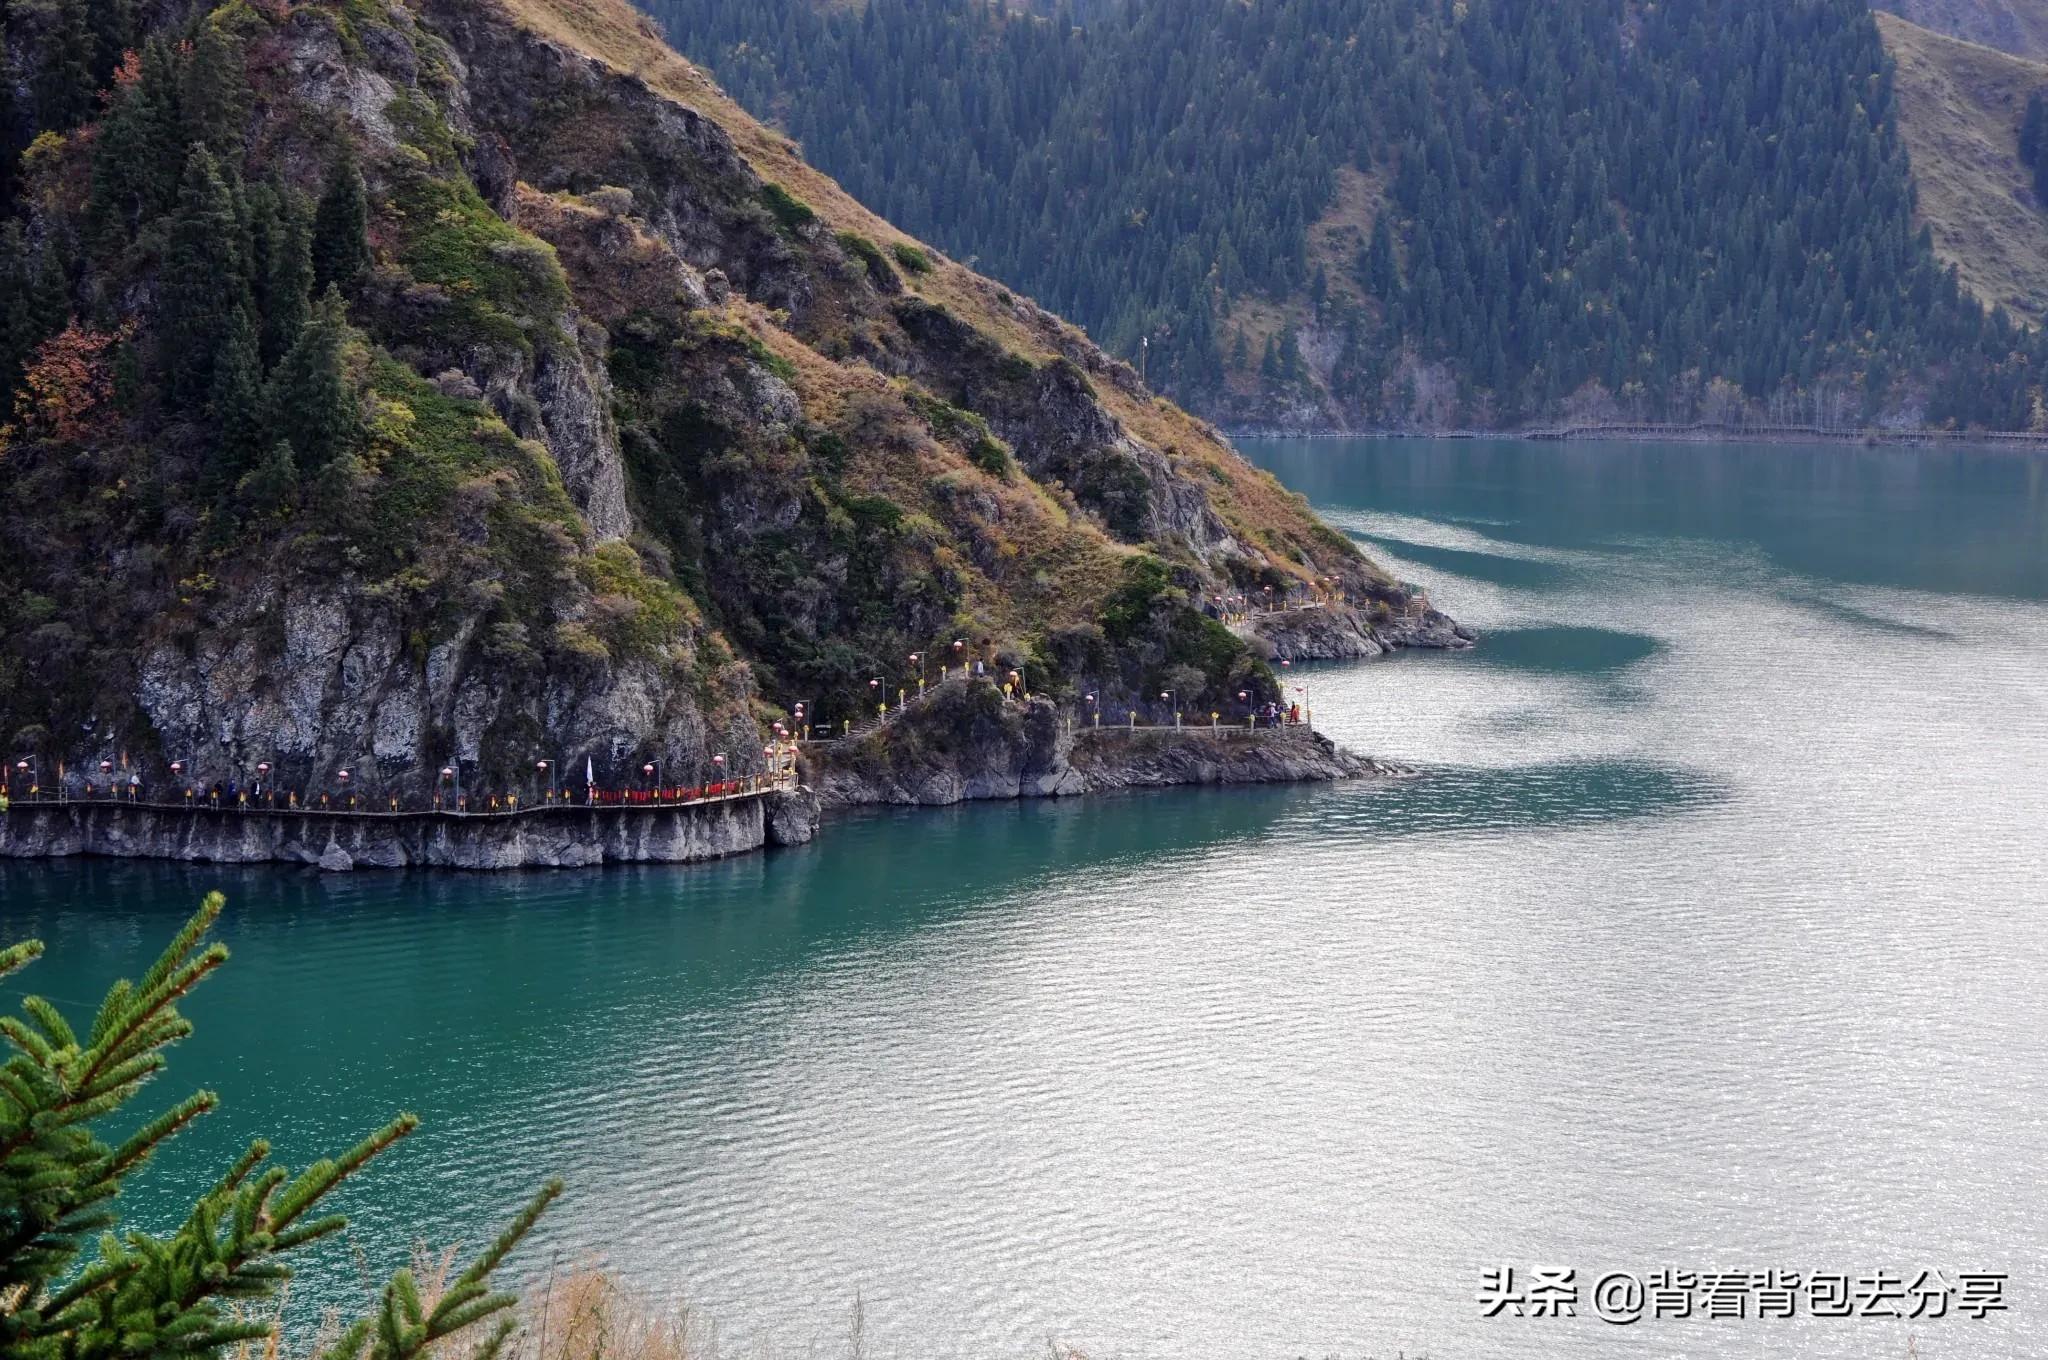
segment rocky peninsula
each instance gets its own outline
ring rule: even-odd
[[[846,733],[949,671],[1017,677],[1004,711],[938,705],[869,739],[806,750],[804,778],[822,803],[1054,795],[1149,784],[1347,777],[1374,768],[1303,731],[1243,737],[1091,732],[1083,713],[1133,711],[1156,729],[1173,723],[1156,699],[1240,717],[1284,700],[1277,664],[1463,642],[1460,630],[1076,328],[873,216],[671,50],[624,0],[315,0],[135,9],[106,98],[52,107],[27,180],[8,183],[9,258],[37,288],[0,364],[33,400],[0,437],[0,529],[13,553],[0,593],[0,753],[11,799],[0,852],[469,867],[707,858],[808,835],[810,802],[794,793],[723,808],[534,809],[539,787],[576,782],[611,790],[760,777],[784,731]],[[412,819],[305,820],[350,788],[396,797]],[[444,786],[528,801],[516,819],[434,810]],[[231,810],[252,786],[298,799],[298,813]],[[170,804],[109,806],[114,781]],[[1221,602],[1250,599],[1290,608],[1249,620]]]

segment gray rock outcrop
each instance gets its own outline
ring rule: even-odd
[[[1257,615],[1232,628],[1271,661],[1368,659],[1401,648],[1460,649],[1471,646],[1477,635],[1473,630],[1426,606],[1374,615],[1350,607],[1316,606],[1282,610]]]
[[[14,804],[0,821],[0,857],[97,856],[240,864],[275,862],[302,864],[330,872],[374,868],[434,867],[484,870],[588,866],[611,862],[676,863],[704,860],[758,849],[769,842],[767,800],[752,799],[672,809],[556,809],[515,817],[299,815],[82,804]],[[790,844],[816,825],[816,796],[789,795],[778,811],[777,843]]]

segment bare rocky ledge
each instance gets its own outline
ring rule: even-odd
[[[1476,641],[1477,633],[1430,606],[1375,618],[1358,609],[1332,606],[1309,606],[1258,614],[1232,629],[1271,661],[1336,660],[1372,658],[1397,650],[1413,648],[1451,650],[1467,648]]]

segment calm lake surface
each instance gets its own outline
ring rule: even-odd
[[[1406,784],[1160,794],[873,815],[834,824],[813,847],[703,867],[452,877],[86,863],[0,866],[4,936],[42,935],[51,954],[22,979],[82,1012],[114,973],[140,969],[206,887],[230,893],[232,964],[187,1007],[198,1027],[156,1097],[212,1085],[224,1109],[165,1153],[128,1209],[159,1222],[258,1132],[296,1167],[408,1108],[426,1127],[347,1193],[358,1245],[380,1271],[416,1241],[477,1243],[548,1173],[571,1185],[524,1267],[605,1256],[634,1284],[717,1322],[723,1355],[839,1354],[858,1295],[871,1356],[1044,1356],[1049,1336],[1094,1356],[1858,1356],[2019,1356],[2048,1352],[2048,461],[2004,454],[1755,447],[1268,441],[1247,450],[1442,607],[1488,634],[1474,653],[1300,669],[1319,725],[1354,747],[1422,767]],[[1595,1321],[1480,1320],[1480,1271],[1501,1264],[1608,1269],[2009,1271],[2011,1313],[1991,1320]],[[339,1246],[296,1303],[359,1306],[361,1273]]]

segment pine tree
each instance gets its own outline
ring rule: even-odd
[[[234,487],[264,452],[267,444],[261,362],[255,331],[245,312],[238,309],[232,315],[227,334],[215,362],[209,407],[216,435],[204,464],[204,489],[216,494]]]
[[[188,136],[207,145],[222,161],[240,161],[244,126],[250,98],[242,49],[217,23],[205,23],[185,65],[181,100]]]
[[[94,51],[93,74],[96,88],[105,87],[110,81],[124,54],[133,47],[135,39],[135,6],[132,0],[88,0],[88,25],[93,37]]]
[[[337,289],[331,286],[314,307],[307,323],[272,377],[269,396],[269,427],[294,448],[301,471],[308,477],[317,476],[328,464],[357,447],[362,433],[360,405],[343,372],[342,353],[347,335],[345,306]]]
[[[1283,329],[1278,358],[1278,371],[1283,381],[1290,383],[1300,382],[1305,373],[1305,366],[1296,331],[1291,326]]]
[[[16,376],[42,342],[63,331],[72,318],[71,288],[61,240],[53,233],[44,243],[39,256],[29,250],[22,238],[19,223],[8,223],[9,251],[18,251],[20,285],[26,302],[0,317],[0,325],[4,325],[6,353],[13,358]],[[5,395],[11,397],[13,389],[10,385]]]
[[[267,1141],[253,1141],[197,1203],[183,1225],[165,1237],[130,1229],[118,1234],[117,1196],[166,1140],[216,1108],[215,1095],[201,1091],[140,1122],[125,1113],[191,1027],[177,1004],[227,960],[226,947],[208,938],[224,904],[212,893],[141,980],[116,982],[83,1034],[47,999],[30,995],[3,1029],[9,1055],[0,1074],[8,1099],[0,1104],[0,1247],[0,1355],[75,1360],[124,1360],[137,1356],[209,1357],[268,1336],[271,1324],[248,1306],[278,1295],[300,1250],[343,1230],[345,1219],[321,1211],[333,1191],[416,1127],[416,1118],[404,1114],[336,1159],[318,1161],[294,1178],[272,1165]],[[510,1334],[513,1296],[490,1292],[487,1279],[561,1190],[551,1181],[428,1310],[409,1271],[398,1272],[384,1288],[379,1316],[350,1326],[330,1355],[338,1360],[412,1360],[442,1339],[489,1318],[496,1327],[482,1343],[479,1360],[497,1356]],[[29,940],[0,951],[0,977],[17,972],[42,955],[42,943]],[[111,1125],[119,1131],[113,1144],[100,1136]]]
[[[346,145],[331,167],[313,216],[311,248],[315,291],[322,292],[333,286],[346,293],[351,293],[370,263],[367,235],[368,212],[366,188],[352,150]]]
[[[265,248],[262,353],[266,369],[274,367],[290,349],[304,327],[310,313],[314,273],[311,250],[311,230],[306,209],[298,196],[288,191],[278,191],[269,224],[269,239]]]
[[[31,51],[29,82],[36,128],[61,132],[85,121],[92,115],[97,87],[94,77],[95,42],[85,0],[57,0],[46,9],[45,22]]]
[[[177,407],[193,408],[210,396],[215,358],[230,333],[237,311],[246,313],[250,305],[240,219],[235,197],[210,151],[196,144],[187,159],[160,275],[158,345],[169,400]]]
[[[101,125],[93,159],[89,215],[103,243],[114,249],[124,245],[143,221],[168,209],[175,201],[182,158],[182,134],[171,54],[160,39],[152,39],[139,56],[117,74],[110,107]]]
[[[0,412],[10,408],[12,395],[19,381],[22,363],[33,346],[25,343],[25,327],[19,321],[28,314],[31,293],[30,262],[25,233],[19,220],[7,220],[0,228]]]
[[[1390,305],[1396,300],[1399,289],[1399,271],[1393,238],[1386,211],[1376,214],[1366,255],[1365,280],[1367,290],[1384,304]]]
[[[296,458],[288,441],[274,442],[260,461],[237,483],[236,492],[237,506],[246,517],[259,518],[285,513],[297,506],[301,494]]]
[[[2019,135],[2020,160],[2031,170],[2036,195],[2044,204],[2048,204],[2048,90],[2035,90],[2028,98]]]

